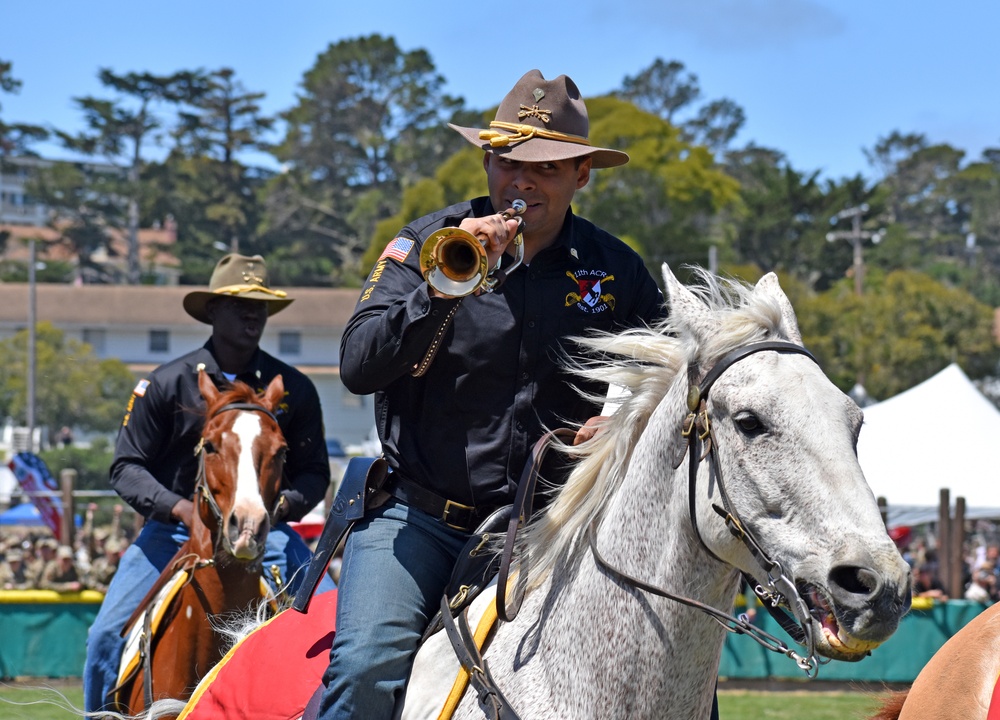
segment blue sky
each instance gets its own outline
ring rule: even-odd
[[[108,96],[96,78],[98,69],[167,73],[182,69],[232,67],[247,89],[267,92],[264,109],[273,114],[292,106],[301,77],[332,42],[376,33],[395,38],[402,50],[426,49],[448,83],[447,92],[464,97],[472,109],[494,106],[526,70],[537,67],[548,77],[568,73],[587,97],[612,90],[659,58],[682,61],[699,79],[705,101],[727,96],[745,109],[748,121],[736,144],[752,142],[784,151],[795,168],[834,178],[860,173],[873,176],[862,151],[893,130],[924,133],[931,142],[944,142],[966,151],[966,161],[978,159],[983,147],[1000,147],[1000,65],[995,56],[995,33],[1000,24],[1000,4],[994,0],[733,0],[580,0],[576,2],[478,3],[455,0],[422,3],[379,0],[365,2],[180,0],[165,3],[112,1],[42,0],[0,3],[0,58],[14,62],[13,75],[24,82],[19,95],[0,94],[1,115],[7,122],[32,122],[78,131],[82,124],[70,98],[85,95]]]

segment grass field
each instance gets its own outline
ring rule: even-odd
[[[771,692],[744,690],[722,690],[720,694],[720,713],[722,720],[863,720],[871,716],[875,702],[870,695],[854,692],[783,691]],[[79,716],[69,707],[82,708],[82,691],[77,684],[54,683],[46,690],[43,680],[38,682],[42,689],[0,684],[0,718],[7,720],[65,720]]]

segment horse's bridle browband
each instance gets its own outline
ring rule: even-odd
[[[698,609],[708,614],[728,631],[749,636],[767,649],[783,654],[794,660],[810,677],[814,677],[818,669],[810,612],[792,580],[786,577],[780,563],[771,559],[763,549],[750,528],[739,517],[728,496],[715,449],[716,443],[707,408],[707,397],[715,381],[734,364],[751,355],[766,351],[801,354],[816,362],[815,357],[802,346],[786,341],[764,341],[746,345],[727,354],[712,367],[699,384],[690,386],[688,396],[689,413],[683,424],[682,435],[687,438],[689,451],[689,511],[693,529],[700,542],[714,559],[724,562],[705,543],[698,528],[695,491],[699,461],[708,457],[722,498],[723,508],[713,503],[712,508],[724,519],[731,533],[743,542],[766,576],[766,587],[757,584],[754,589],[768,610],[792,637],[807,648],[808,654],[804,657],[788,647],[782,640],[751,624],[745,617],[735,618],[713,607],[650,585],[611,566],[598,552],[593,524],[588,531],[588,541],[596,562],[607,572],[635,587]],[[796,626],[787,616],[775,614],[779,606],[784,606],[794,615]],[[698,452],[703,441],[705,445],[704,453]]]

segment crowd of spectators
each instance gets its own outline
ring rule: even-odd
[[[899,548],[903,557],[913,569],[913,596],[943,601],[950,599],[963,599],[989,605],[1000,600],[1000,542],[986,538],[996,536],[995,527],[988,533],[974,533],[969,537],[965,550],[962,577],[962,587],[958,593],[949,594],[940,572],[933,534],[915,534],[910,527],[901,526],[890,529],[889,533]]]
[[[0,529],[0,590],[51,590],[59,592],[74,592],[89,589],[105,592],[117,568],[120,557],[128,545],[128,538],[118,522],[121,510],[116,507],[115,520],[109,528],[95,529],[92,523],[92,508],[88,508],[88,519],[70,545],[60,543],[47,528],[33,528],[17,527]]]

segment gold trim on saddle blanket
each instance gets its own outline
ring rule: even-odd
[[[119,668],[117,688],[121,688],[137,672],[142,661],[142,639],[146,614],[152,613],[150,625],[152,637],[156,637],[163,619],[173,600],[180,591],[190,580],[191,570],[182,569],[177,571],[168,583],[162,588],[148,608],[138,616],[127,637]],[[262,577],[260,581],[262,598],[272,597],[270,587]],[[272,611],[276,611],[277,605],[271,600]]]

